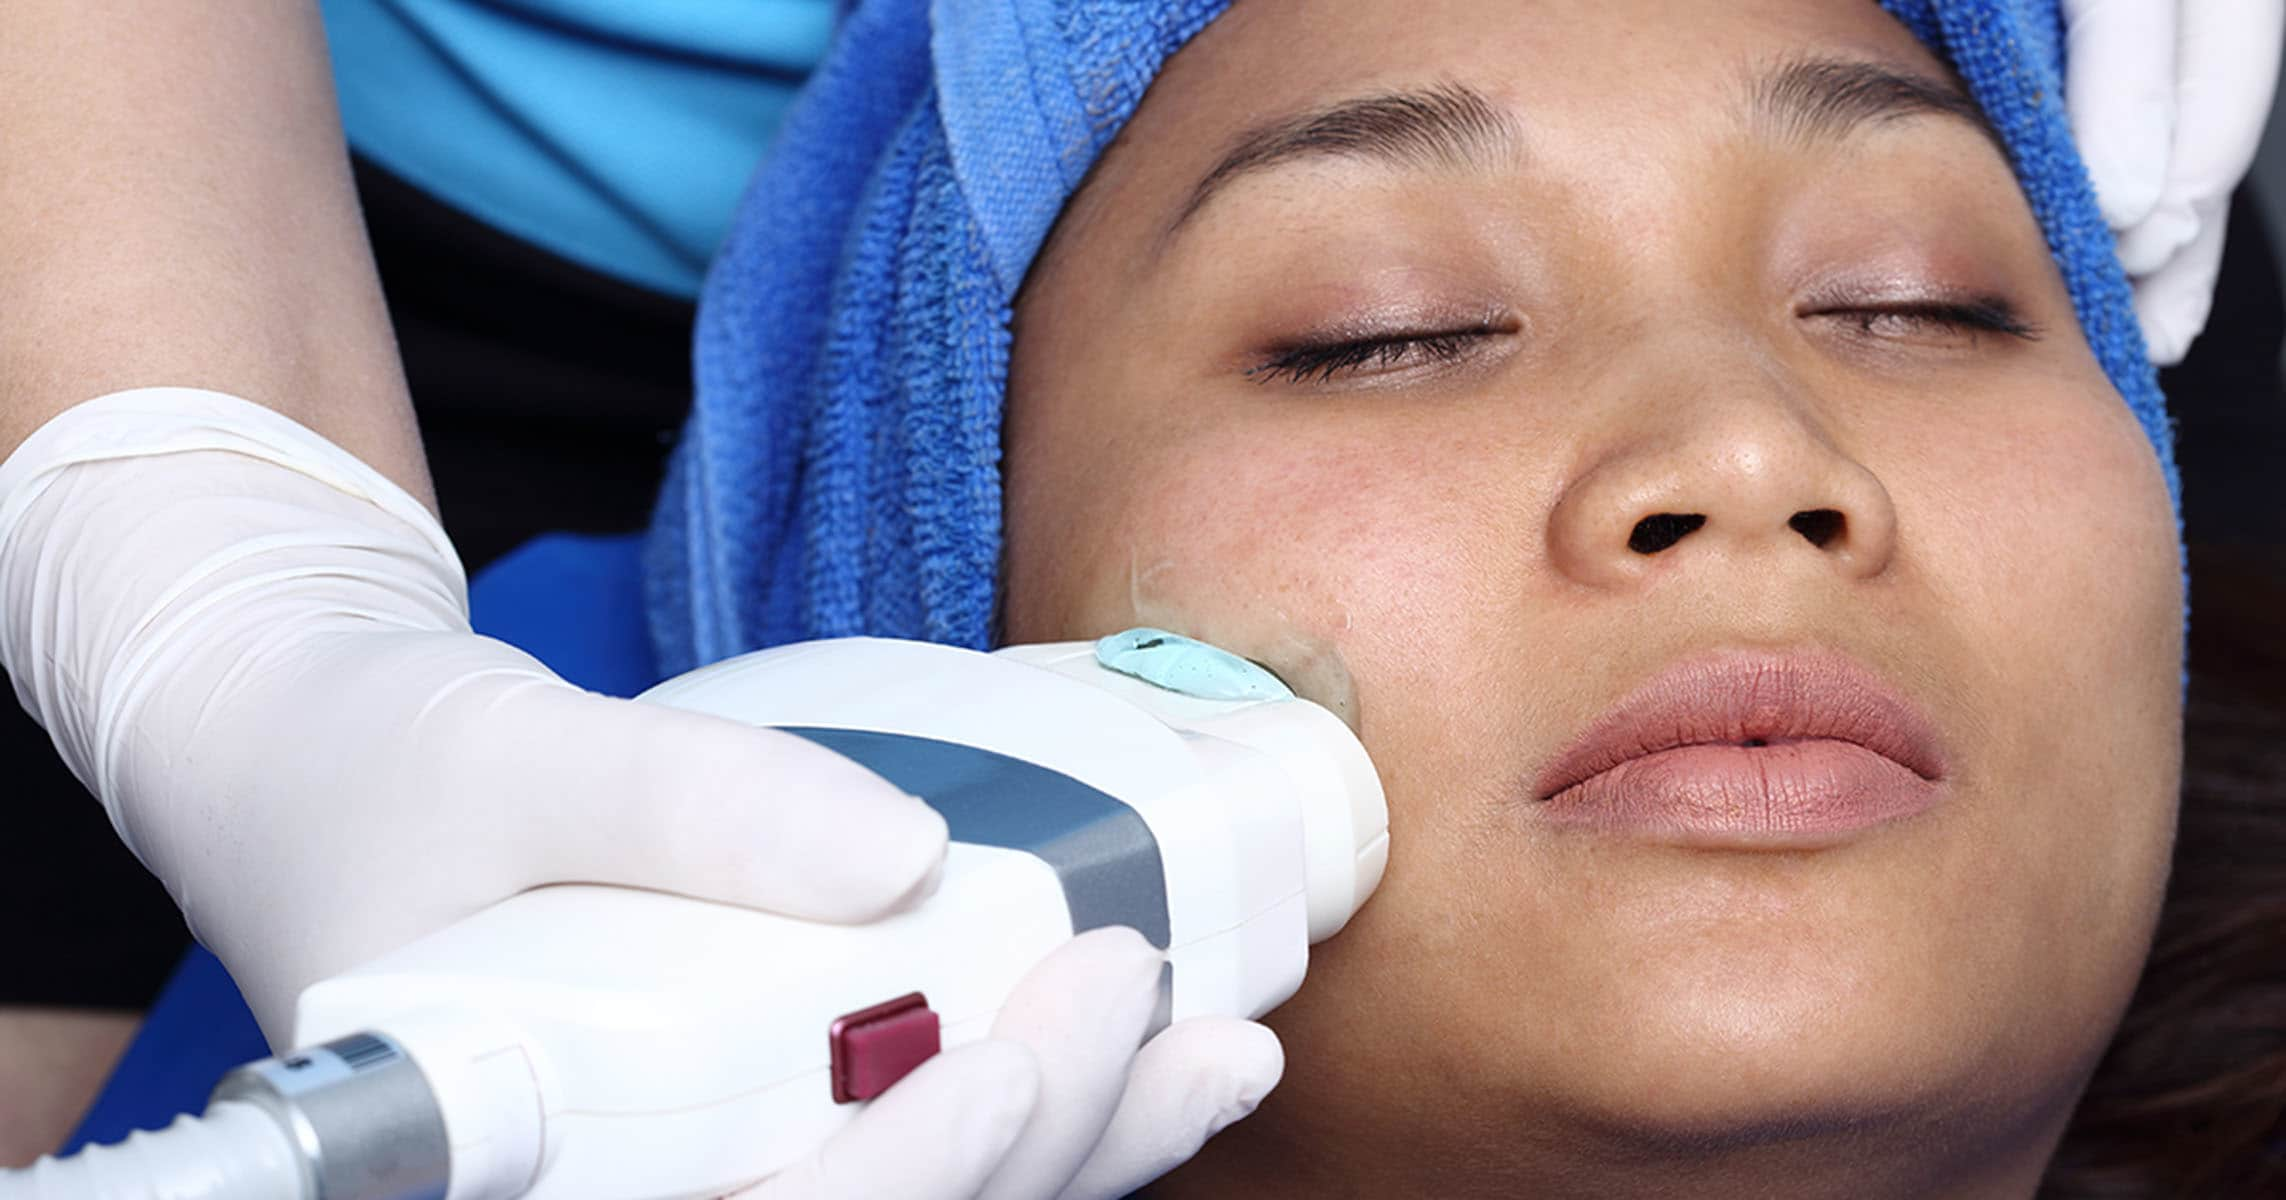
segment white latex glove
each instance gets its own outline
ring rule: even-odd
[[[738,1200],[1109,1200],[1126,1195],[1188,1160],[1212,1135],[1251,1112],[1282,1074],[1283,1054],[1275,1035],[1259,1023],[1199,1017],[1174,1024],[1138,1048],[1157,1001],[1163,955],[1132,930],[1114,927],[1083,934],[1043,960],[1018,987],[984,1041],[944,1052],[896,1084],[810,1157],[738,1195]]]
[[[932,808],[810,741],[717,718],[583,693],[513,647],[469,632],[463,574],[443,531],[418,502],[354,457],[271,409],[192,389],[144,389],[86,402],[49,421],[0,466],[0,655],[22,700],[244,990],[274,1049],[286,1050],[299,990],[532,886],[569,880],[648,887],[826,920],[868,920],[933,890],[947,829]],[[773,1200],[1116,1197],[1177,1166],[1275,1086],[1284,1062],[1274,1035],[1254,1022],[1205,1018],[1177,1023],[1137,1050],[1155,1005],[1163,955],[1129,929],[1076,937],[1028,975],[985,1041],[941,1055],[885,1093],[812,1157],[752,1190]]]
[[[708,716],[582,692],[521,651],[469,631],[463,571],[441,528],[417,501],[353,456],[279,413],[226,395],[185,389],[142,389],[86,402],[49,421],[0,465],[0,654],[18,693],[139,859],[164,882],[197,937],[230,968],[274,1049],[287,1050],[300,989],[538,884],[573,881],[640,886],[837,922],[873,919],[934,888],[947,830],[936,812],[849,761],[795,737]]]
[[[2106,221],[2118,235],[2120,258],[2134,283],[2138,318],[2154,361],[2167,366],[2180,361],[2207,321],[2218,276],[2230,196],[2251,166],[2270,109],[2286,35],[2286,0],[2062,0],[2068,38],[2066,100],[2076,139],[2090,171]]]

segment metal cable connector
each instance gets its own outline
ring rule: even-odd
[[[360,1032],[301,1052],[239,1066],[222,1079],[202,1117],[182,1116],[161,1132],[136,1131],[118,1144],[86,1147],[67,1158],[43,1157],[30,1167],[0,1172],[0,1200],[442,1200],[450,1177],[449,1141],[435,1094],[414,1061],[390,1038]]]

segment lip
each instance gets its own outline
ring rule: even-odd
[[[1869,671],[1842,654],[1719,653],[1680,661],[1631,692],[1553,759],[1533,785],[1543,815],[1553,822],[1696,844],[1780,848],[1821,845],[1925,810],[1935,803],[1949,768],[1932,722]]]

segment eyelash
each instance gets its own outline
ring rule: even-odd
[[[1886,319],[1903,322],[1910,327],[1934,326],[1953,332],[1994,333],[2026,341],[2037,341],[2044,331],[2023,318],[2013,304],[2001,297],[1978,297],[1963,300],[1912,302],[1892,306],[1848,307],[1807,312],[1805,316],[1845,317],[1865,335],[1876,336],[1875,324]]]
[[[1488,327],[1430,333],[1393,335],[1294,347],[1279,352],[1272,358],[1246,371],[1246,377],[1262,384],[1281,379],[1294,383],[1320,382],[1369,367],[1388,369],[1406,365],[1417,357],[1433,364],[1453,361],[1463,356],[1479,341],[1501,331]]]
[[[1370,368],[1386,370],[1411,365],[1440,364],[1458,360],[1483,340],[1507,331],[1486,327],[1425,333],[1389,335],[1292,347],[1245,371],[1246,378],[1261,384],[1281,380],[1297,384],[1324,382]],[[2013,305],[1997,296],[1969,300],[1920,302],[1888,306],[1825,309],[1800,314],[1806,316],[1847,318],[1866,336],[1881,337],[1875,326],[1882,321],[1898,321],[1915,328],[1933,327],[1952,332],[1993,333],[2028,341],[2038,340],[2043,330],[2023,319]]]

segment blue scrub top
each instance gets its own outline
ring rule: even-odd
[[[589,268],[670,295],[693,298],[742,192],[795,91],[826,50],[839,6],[835,0],[320,0],[349,145],[370,160],[443,201],[495,227]]]

